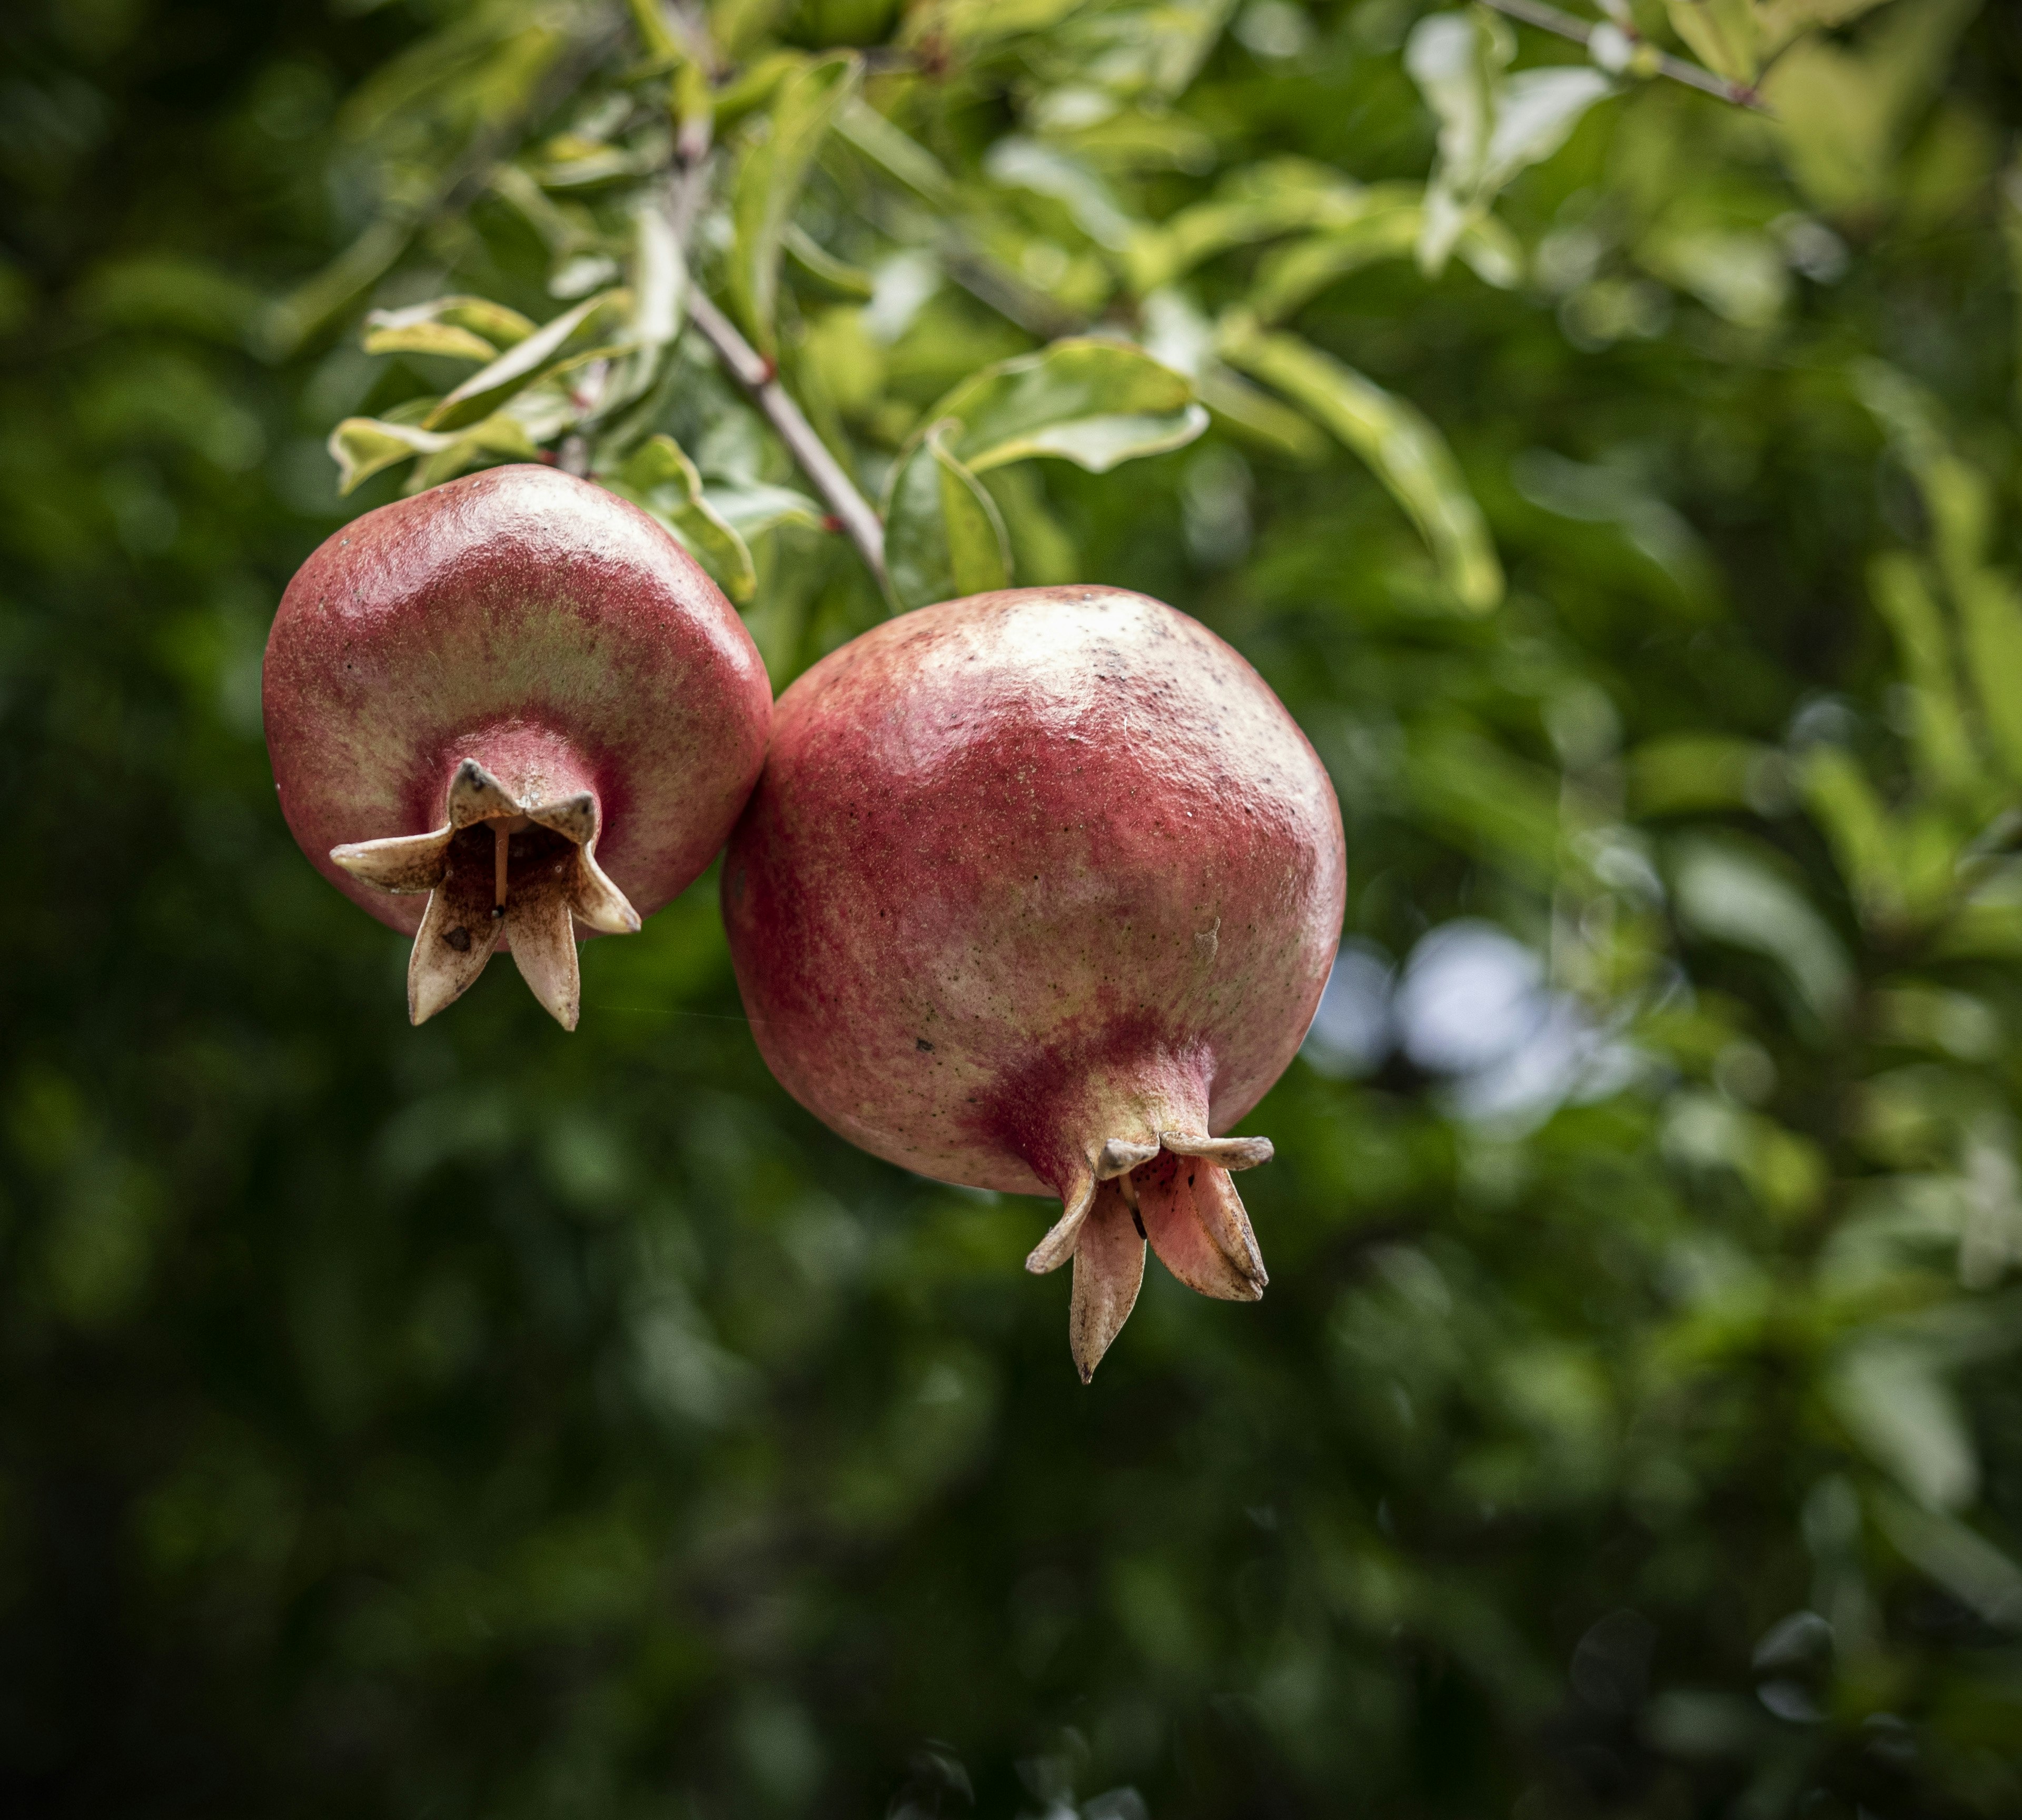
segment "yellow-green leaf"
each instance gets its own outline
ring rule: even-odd
[[[396,309],[374,310],[365,318],[368,331],[399,331],[435,324],[464,331],[489,344],[494,351],[512,348],[535,332],[537,325],[515,309],[480,297],[458,294]]]
[[[861,59],[847,52],[825,57],[794,71],[782,85],[770,114],[768,131],[747,149],[739,165],[732,203],[735,243],[730,262],[730,299],[757,345],[769,355],[776,350],[775,323],[782,240],[809,170],[820,145],[861,80]]]
[[[949,393],[929,414],[934,422],[952,418],[958,427],[950,433],[949,446],[967,467],[979,473],[1014,461],[1044,455],[1069,459],[1091,472],[1103,473],[1127,459],[1181,447],[1199,435],[1206,420],[1187,378],[1130,344],[1090,337],[1058,341],[1042,351],[987,367]]]
[[[631,293],[614,289],[592,296],[547,324],[468,378],[442,400],[428,420],[429,429],[454,429],[488,415],[551,367],[589,342],[610,322],[622,320],[631,311]]]
[[[498,350],[494,345],[469,331],[443,322],[425,322],[399,327],[385,327],[369,330],[363,340],[363,350],[369,354],[406,353],[433,355],[487,363],[497,358]]]
[[[953,452],[950,442],[961,426],[954,418],[935,422],[893,470],[885,503],[887,565],[893,601],[902,611],[1006,586],[1011,572],[1008,541],[998,509],[976,477]]]
[[[720,514],[706,495],[694,464],[671,436],[657,433],[640,446],[614,473],[602,477],[605,483],[657,517],[709,571],[734,601],[747,601],[756,588],[755,569],[745,539]]]
[[[1297,337],[1262,331],[1239,319],[1225,325],[1221,351],[1231,362],[1294,399],[1368,464],[1417,525],[1449,588],[1460,605],[1473,612],[1486,612],[1501,601],[1503,575],[1484,519],[1450,449],[1436,429],[1416,407]]]

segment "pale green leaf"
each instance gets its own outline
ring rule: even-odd
[[[634,337],[644,348],[655,348],[671,342],[681,330],[688,280],[682,250],[658,194],[649,192],[635,210],[632,280]]]
[[[972,55],[1004,41],[1049,31],[1088,0],[936,0],[936,3],[910,9],[903,41],[911,45],[932,44],[942,56],[952,50]]]
[[[611,322],[622,320],[631,312],[631,293],[615,289],[589,298],[547,324],[469,378],[444,398],[430,416],[428,427],[437,429],[454,429],[489,415]]]
[[[1064,151],[1030,138],[1014,136],[1000,140],[991,147],[984,163],[987,174],[1001,187],[1023,188],[1060,202],[1082,232],[1097,244],[1115,251],[1125,248],[1131,240],[1134,226],[1107,181],[1090,167]]]
[[[447,448],[455,439],[411,426],[400,425],[370,418],[350,418],[341,421],[332,432],[326,445],[339,469],[339,494],[347,495],[377,473],[418,455]]]
[[[1957,682],[1956,657],[1940,612],[1914,560],[1899,551],[1876,558],[1869,572],[1870,590],[1890,628],[1911,690],[1913,744],[1920,770],[1935,788],[1953,795],[1972,795],[1981,780],[1980,768],[1967,729]]]
[[[1148,5],[1096,5],[1079,8],[1056,38],[1059,53],[1080,81],[1122,97],[1148,97],[1162,102],[1176,97],[1189,85],[1210,53],[1233,7],[1233,0],[1155,0]]]
[[[1761,53],[1767,58],[1802,33],[1812,30],[1831,31],[1849,24],[1884,3],[1884,0],[1758,0],[1757,11]]]
[[[933,422],[954,418],[959,427],[950,434],[950,448],[976,473],[1034,456],[1053,456],[1071,460],[1092,472],[1104,473],[1123,461],[1181,447],[1199,435],[1206,420],[1185,377],[1128,343],[1080,337],[1055,342],[1045,349],[987,368],[951,392],[929,414]]]
[[[1478,8],[1469,13],[1443,13],[1422,20],[1406,43],[1405,66],[1440,121],[1437,159],[1427,189],[1418,250],[1419,263],[1429,276],[1440,272],[1464,233],[1485,216],[1497,195],[1519,171],[1559,150],[1588,108],[1614,90],[1607,75],[1589,67],[1554,67],[1506,75],[1515,46],[1506,24],[1497,16]]]
[[[1972,1502],[1980,1477],[1975,1449],[1958,1402],[1927,1350],[1905,1342],[1877,1339],[1859,1344],[1842,1359],[1826,1380],[1827,1399],[1857,1442],[1927,1511],[1953,1511]]]
[[[874,294],[875,282],[873,275],[830,254],[797,225],[789,224],[783,237],[783,250],[797,267],[830,296],[849,301],[867,302]]]
[[[411,494],[444,482],[491,456],[528,462],[538,459],[539,451],[520,422],[508,411],[500,411],[465,429],[449,439],[447,447],[422,455],[411,473],[404,491]]]
[[[1869,210],[1892,201],[1902,178],[1901,148],[1949,61],[1954,42],[1979,8],[1980,0],[1899,0],[1847,45],[1820,35],[1802,37],[1780,55],[1763,80],[1763,95],[1775,111],[1776,130],[1792,174],[1816,206],[1832,211]]]
[[[1261,262],[1249,302],[1259,320],[1269,323],[1281,320],[1338,279],[1385,259],[1409,256],[1418,245],[1425,217],[1419,195],[1414,192],[1371,212],[1354,225],[1299,241],[1270,254]]]
[[[2002,1549],[1961,1521],[1930,1508],[1919,1508],[1885,1494],[1874,1499],[1874,1508],[1889,1540],[1907,1559],[1985,1622],[2012,1633],[2022,1631],[2022,1569]]]
[[[1673,30],[1707,68],[1733,82],[1747,86],[1754,82],[1761,70],[1761,33],[1755,0],[1666,0],[1666,12]]]
[[[750,600],[756,585],[755,572],[747,543],[736,528],[726,521],[706,493],[694,463],[670,436],[657,433],[641,445],[604,483],[641,506],[663,524],[705,567],[734,601]]]
[[[1285,157],[1242,167],[1219,185],[1209,200],[1181,210],[1159,226],[1134,228],[1126,252],[1133,288],[1141,293],[1153,292],[1221,251],[1299,230],[1346,228],[1392,205],[1418,202],[1419,186],[1401,183],[1361,186],[1329,166],[1302,159]]]
[[[1507,25],[1493,14],[1480,12],[1436,13],[1419,20],[1406,42],[1404,65],[1439,121],[1437,172],[1443,185],[1458,194],[1471,194],[1479,184],[1486,164],[1493,121],[1495,86],[1513,55],[1514,42]]]
[[[707,487],[704,501],[719,517],[748,543],[766,532],[790,524],[817,530],[825,529],[830,521],[822,506],[795,489],[755,481],[739,481]]]
[[[480,297],[458,294],[400,309],[374,310],[365,318],[368,330],[397,331],[437,323],[466,331],[490,344],[495,351],[513,347],[535,331],[536,324],[516,310]]]
[[[961,426],[951,418],[935,422],[894,469],[885,503],[887,564],[892,597],[902,611],[1006,586],[1011,575],[1008,540],[997,506],[974,473],[953,452],[950,442]]]
[[[2012,575],[1990,568],[1980,568],[1960,577],[1954,585],[1969,674],[1972,678],[1993,747],[2011,782],[2022,784],[2022,593]]]
[[[1230,361],[1294,400],[1368,464],[1420,530],[1447,586],[1461,605],[1484,612],[1500,602],[1503,588],[1502,571],[1478,507],[1444,437],[1417,409],[1297,337],[1261,332],[1239,320],[1225,326],[1221,351]]]
[[[1599,70],[1575,67],[1529,70],[1505,79],[1495,90],[1494,119],[1485,154],[1484,184],[1491,191],[1498,191],[1522,169],[1545,160],[1562,147],[1589,108],[1615,92],[1611,79]]]
[[[732,210],[735,239],[730,263],[730,298],[756,344],[769,356],[776,348],[775,323],[782,240],[809,170],[825,137],[860,82],[862,61],[852,53],[824,57],[797,70],[783,82],[768,121],[769,130],[748,148],[740,163],[735,182]]]
[[[930,152],[860,97],[852,97],[841,110],[834,128],[840,137],[927,202],[943,206],[951,200],[955,189],[952,177]]]
[[[1865,921],[1885,926],[1900,919],[1906,912],[1908,894],[1890,819],[1870,781],[1851,755],[1842,747],[1823,744],[1808,753],[1801,773],[1807,804],[1827,836]]]
[[[1765,235],[1717,228],[1660,229],[1641,242],[1636,253],[1640,263],[1677,288],[1692,293],[1717,314],[1746,327],[1759,327],[1774,321],[1784,309],[1792,287],[1787,263],[1779,247]]]
[[[1681,921],[1703,937],[1765,956],[1783,968],[1810,1010],[1827,1025],[1838,1024],[1852,1003],[1853,971],[1838,936],[1800,890],[1761,858],[1737,842],[1699,839],[1681,842],[1673,853],[1673,897]]]
[[[1308,418],[1285,405],[1216,362],[1206,364],[1195,378],[1196,397],[1217,423],[1250,444],[1301,463],[1312,464],[1323,459],[1330,445]]]
[[[438,356],[488,364],[497,357],[499,350],[492,344],[467,330],[443,322],[423,322],[399,327],[369,329],[363,341],[363,351],[370,355],[403,353]]]

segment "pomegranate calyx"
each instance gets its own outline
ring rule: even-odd
[[[386,892],[431,894],[409,960],[408,997],[411,1021],[418,1025],[462,996],[482,971],[503,935],[517,967],[540,1003],[566,1029],[575,1029],[581,1011],[575,921],[607,934],[637,932],[641,921],[626,897],[598,867],[593,853],[601,822],[597,799],[588,791],[549,800],[517,798],[479,762],[466,757],[459,765],[447,788],[445,824],[428,833],[341,845],[331,849],[331,860],[363,883]]]
[[[1156,1143],[1111,1138],[1095,1149],[1063,1197],[1063,1213],[1025,1261],[1027,1270],[1044,1274],[1072,1259],[1075,1264],[1070,1316],[1070,1349],[1085,1383],[1122,1327],[1141,1290],[1147,1244],[1174,1277],[1198,1292],[1224,1300],[1259,1300],[1268,1281],[1250,1220],[1229,1172],[1267,1162],[1273,1153],[1270,1140],[1259,1137],[1214,1138],[1161,1131]]]
[[[1261,1137],[1195,1138],[1177,1133],[1159,1133],[1160,1146],[1173,1155],[1205,1159],[1226,1171],[1247,1169],[1271,1160],[1276,1152],[1270,1138]]]

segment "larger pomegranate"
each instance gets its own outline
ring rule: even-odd
[[[540,466],[508,466],[449,483],[367,513],[324,542],[286,590],[266,650],[263,694],[266,734],[283,814],[308,857],[332,883],[384,923],[414,937],[408,974],[409,1014],[419,1024],[466,990],[502,941],[543,1006],[571,1029],[580,1014],[575,930],[626,932],[690,883],[721,847],[761,769],[769,727],[772,691],[758,652],[728,601],[670,535],[640,509],[587,482]]]
[[[1037,1272],[1075,1259],[1070,1345],[1086,1380],[1135,1304],[1147,1241],[1178,1278],[1210,1296],[1254,1300],[1267,1277],[1231,1171],[1269,1158],[1267,1140],[1225,1136],[1287,1066],[1308,1025],[1336,946],[1343,905],[1345,860],[1338,805],[1316,753],[1250,665],[1195,621],[1143,594],[1084,587],[998,592],[924,608],[888,622],[816,664],[780,698],[766,773],[730,843],[722,889],[732,956],[757,1043],[784,1086],[826,1123],[872,1153],[929,1176],[990,1190],[1059,1195],[1064,1212],[1027,1262]]]

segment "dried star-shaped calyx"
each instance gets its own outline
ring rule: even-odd
[[[1246,1210],[1229,1173],[1270,1160],[1274,1147],[1263,1137],[1215,1138],[1162,1131],[1153,1142],[1111,1138],[1091,1151],[1086,1170],[1065,1197],[1063,1215],[1027,1259],[1027,1270],[1042,1274],[1075,1260],[1069,1336],[1075,1364],[1086,1383],[1132,1311],[1141,1285],[1147,1243],[1176,1277],[1200,1293],[1225,1300],[1258,1300],[1268,1281]]]
[[[580,1014],[579,977],[573,920],[607,934],[637,932],[641,921],[629,901],[597,866],[593,853],[600,820],[597,799],[589,791],[546,802],[520,801],[476,760],[465,758],[449,784],[447,824],[429,833],[338,846],[331,859],[363,883],[392,893],[431,894],[408,966],[411,1020],[418,1025],[453,1002],[479,977],[502,934],[516,966],[542,1004],[568,1029],[575,1029]]]

